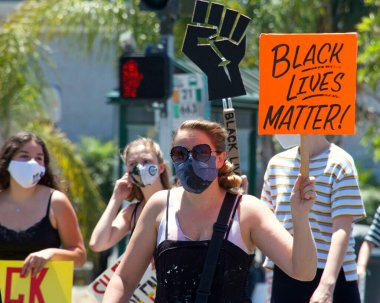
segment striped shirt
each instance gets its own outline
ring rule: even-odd
[[[318,261],[317,267],[323,269],[326,263],[331,241],[333,229],[333,219],[343,215],[352,216],[353,223],[365,217],[365,211],[360,192],[355,165],[351,156],[342,149],[334,144],[330,144],[327,149],[309,159],[309,174],[316,178],[315,186],[317,193],[317,198],[309,214],[309,219],[317,249]],[[269,162],[264,178],[264,183],[261,195],[261,199],[274,211],[278,219],[289,232],[293,235],[290,200],[290,194],[299,172],[300,164],[300,156],[298,146],[275,155]],[[343,263],[343,267],[347,281],[357,280],[354,246],[354,239],[351,232],[350,239]],[[273,263],[267,259],[263,265],[273,269]]]
[[[367,235],[366,234],[365,240],[374,244],[375,246],[380,247],[380,205],[377,209],[377,210]]]

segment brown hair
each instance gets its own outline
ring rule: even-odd
[[[217,153],[226,152],[226,140],[228,135],[226,130],[218,123],[205,120],[187,120],[180,125],[174,133],[173,140],[175,139],[179,131],[184,130],[196,130],[204,132],[209,138],[215,147]],[[229,191],[236,192],[236,188],[237,188],[241,185],[242,181],[241,177],[237,175],[233,172],[233,165],[230,161],[226,159],[223,165],[219,170],[218,175],[218,182],[220,186],[224,189]]]
[[[127,163],[129,156],[131,148],[138,145],[143,145],[153,154],[157,157],[158,163],[159,165],[164,163],[165,165],[165,169],[160,175],[160,180],[162,185],[164,189],[168,189],[171,187],[169,174],[167,166],[164,162],[163,154],[158,143],[153,140],[149,138],[141,137],[127,144],[121,156],[124,162]],[[127,200],[131,201],[135,200],[142,201],[144,198],[143,194],[140,188],[133,183],[132,188],[130,195],[127,198]]]
[[[46,146],[43,140],[32,132],[20,132],[8,138],[4,143],[0,151],[0,190],[4,190],[8,188],[10,184],[10,175],[8,171],[8,167],[10,162],[19,149],[27,143],[33,141],[40,145],[42,149],[44,154],[44,158],[45,174],[38,183],[39,184],[47,186],[57,190],[60,190],[58,183],[55,176],[54,176],[50,167],[50,157]]]

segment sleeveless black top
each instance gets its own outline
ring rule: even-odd
[[[51,194],[50,196],[45,217],[32,226],[22,231],[16,231],[8,228],[0,224],[0,260],[24,260],[30,253],[42,250],[48,248],[60,248],[61,242],[58,231],[52,225],[49,218],[49,213],[51,201]]]
[[[155,303],[194,303],[199,282],[210,240],[200,241],[179,241],[169,240],[167,238],[157,246],[154,254],[157,277],[157,285]],[[254,255],[249,255],[240,248],[227,240],[228,236],[227,232],[222,245],[211,289],[211,293],[208,299],[208,303],[247,303],[251,301],[247,294],[246,287],[248,274]],[[168,224],[168,216],[166,216],[166,224]],[[167,211],[169,206],[167,201]]]

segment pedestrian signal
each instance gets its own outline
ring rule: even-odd
[[[120,97],[124,99],[143,100],[162,100],[167,98],[169,94],[169,62],[168,57],[162,55],[158,56],[122,56],[120,59],[119,73]]]

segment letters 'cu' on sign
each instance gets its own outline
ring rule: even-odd
[[[260,39],[260,75],[259,134],[354,134],[355,130],[356,71],[357,33],[334,33],[332,34],[261,34]]]

